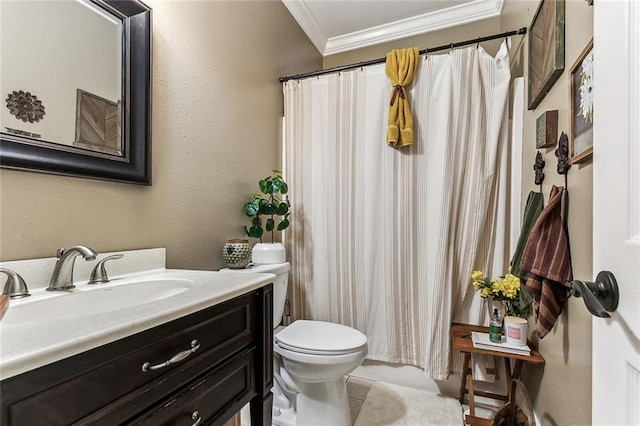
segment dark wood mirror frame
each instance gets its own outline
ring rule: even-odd
[[[0,167],[131,183],[151,186],[151,41],[152,19],[151,9],[138,0],[90,0],[94,3],[122,19],[123,26],[122,55],[123,72],[122,103],[122,145],[126,154],[122,157],[93,155],[82,149],[26,137],[2,133],[0,137]]]

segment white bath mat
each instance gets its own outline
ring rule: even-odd
[[[457,399],[438,395],[430,392],[383,383],[377,382],[370,389],[363,403],[354,426],[398,425],[411,426],[446,425],[463,425],[463,413],[461,405]]]

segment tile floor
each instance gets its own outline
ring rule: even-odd
[[[347,391],[349,399],[349,403],[351,414],[351,419],[354,424],[361,410],[363,404],[372,386],[375,382],[351,376],[347,380]]]

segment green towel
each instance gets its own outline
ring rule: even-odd
[[[524,212],[522,228],[511,263],[511,274],[518,276],[522,280],[526,281],[528,274],[526,271],[522,270],[520,265],[524,249],[529,237],[532,228],[538,217],[542,211],[544,206],[544,198],[542,193],[531,191],[528,197]]]

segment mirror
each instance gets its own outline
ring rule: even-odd
[[[3,97],[0,131],[0,166],[10,168],[151,185],[150,149],[151,81],[151,10],[141,2],[134,0],[63,0],[54,2],[42,0],[38,1],[0,2],[0,49],[3,53],[0,77],[0,93]]]

